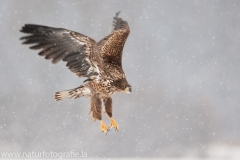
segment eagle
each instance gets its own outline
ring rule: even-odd
[[[25,24],[20,31],[27,34],[29,34],[19,39],[23,40],[22,44],[34,44],[28,48],[35,50],[41,49],[38,54],[45,57],[45,59],[51,59],[53,64],[55,64],[61,60],[65,62],[68,69],[74,73],[79,78],[85,78],[84,82],[79,87],[72,89],[61,91],[55,93],[55,100],[58,101],[67,98],[73,98],[86,97],[90,99],[90,113],[94,121],[99,120],[100,122],[100,130],[106,134],[112,126],[117,132],[119,129],[118,125],[113,117],[112,110],[112,95],[116,92],[132,93],[132,89],[126,78],[125,74],[122,67],[122,56],[123,48],[127,38],[130,33],[128,22],[118,17],[120,12],[119,10],[113,19],[113,28],[111,33],[99,41],[97,42],[93,39],[83,34],[62,28],[55,28],[41,25],[29,24]],[[106,115],[110,118],[110,125],[108,126],[102,121],[102,107],[104,107]]]

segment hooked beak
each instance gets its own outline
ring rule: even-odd
[[[132,92],[132,88],[131,87],[127,87],[124,91],[126,93],[131,93]]]
[[[133,88],[129,87],[129,91],[131,94],[132,90],[132,89]]]

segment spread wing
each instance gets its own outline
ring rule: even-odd
[[[23,44],[36,44],[29,49],[41,49],[39,55],[43,56],[47,59],[52,59],[52,63],[56,63],[62,60],[67,62],[67,67],[74,73],[79,77],[87,77],[92,79],[99,75],[98,63],[102,63],[101,62],[98,50],[95,48],[97,44],[94,40],[82,34],[65,29],[59,28],[55,28],[44,26],[29,24],[25,24],[20,31],[24,33],[31,34],[19,39],[24,40]]]
[[[118,75],[117,79],[121,78],[125,78],[124,75],[124,73],[122,69],[122,53],[124,45],[128,36],[130,32],[130,29],[127,22],[118,17],[118,16],[120,12],[118,12],[114,18],[113,25],[113,29],[111,33],[107,36],[98,42],[99,47],[101,56],[102,56],[104,65],[114,67],[114,69],[116,72],[115,76],[116,75]]]

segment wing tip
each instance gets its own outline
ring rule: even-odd
[[[51,64],[55,64],[59,62],[61,60],[54,60],[54,58],[51,62],[53,63]]]
[[[117,12],[115,16],[117,18],[121,12],[121,10]]]

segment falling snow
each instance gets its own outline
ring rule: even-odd
[[[137,158],[157,157],[182,158],[223,158],[227,159],[240,158],[240,66],[240,6],[239,1],[235,0],[228,1],[192,0],[181,1],[177,0],[169,1],[164,0],[154,1],[80,1],[76,0],[44,1],[2,0],[0,7],[0,34],[2,39],[0,45],[0,89],[0,152],[21,152],[56,151],[54,152],[85,151],[90,158],[122,158],[126,157]],[[113,112],[120,129],[118,133],[112,129],[107,136],[100,132],[99,122],[92,122],[88,99],[66,100],[58,102],[54,101],[54,95],[56,91],[72,88],[81,84],[84,79],[79,79],[68,70],[63,62],[54,65],[38,56],[36,51],[29,50],[26,46],[22,46],[19,37],[23,36],[18,30],[26,23],[40,24],[55,27],[65,28],[79,32],[95,39],[99,40],[111,31],[112,17],[121,9],[121,17],[129,22],[131,33],[125,45],[123,53],[123,65],[128,81],[132,85],[133,93],[129,94],[116,93],[113,97]],[[104,117],[106,124],[110,123],[108,119]]]

